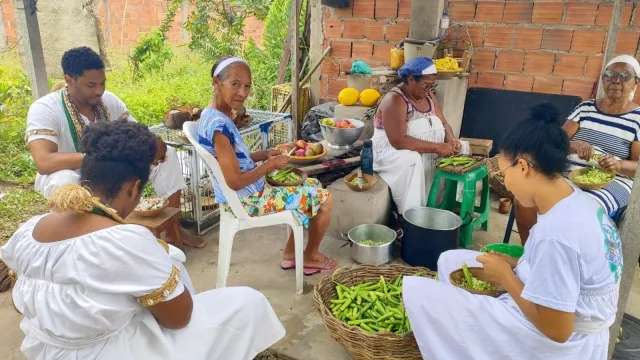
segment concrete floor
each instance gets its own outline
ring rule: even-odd
[[[273,350],[287,357],[303,360],[347,360],[352,358],[343,347],[331,339],[314,305],[312,297],[312,288],[321,276],[305,277],[305,293],[299,296],[295,295],[295,273],[291,271],[284,271],[279,268],[279,254],[286,240],[285,227],[272,227],[241,232],[237,236],[235,241],[228,286],[250,286],[264,293],[271,303],[287,331],[286,337],[274,346]],[[205,235],[210,244],[203,250],[187,249],[187,268],[198,292],[214,288],[216,275],[218,231],[215,229]],[[19,350],[23,335],[19,328],[20,315],[15,312],[11,304],[9,292],[0,294],[0,359],[10,360],[24,359]],[[477,249],[484,244],[502,241],[507,217],[496,212],[497,203],[494,200],[489,232],[479,231],[475,233],[473,247]],[[341,248],[345,241],[327,235],[320,249],[327,254],[336,257],[341,265],[353,264],[348,246]],[[628,313],[640,318],[640,280],[636,277],[627,309]],[[511,243],[519,243],[518,233],[513,233]]]

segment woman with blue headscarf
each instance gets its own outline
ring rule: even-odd
[[[392,89],[381,101],[374,118],[374,134],[372,140],[375,153],[373,168],[389,186],[395,203],[400,214],[411,208],[420,207],[426,205],[426,197],[434,177],[437,164],[437,158],[441,156],[450,156],[460,152],[460,142],[456,139],[450,126],[446,121],[432,91],[436,88],[436,66],[430,58],[418,57],[405,64],[398,72],[401,83]]]

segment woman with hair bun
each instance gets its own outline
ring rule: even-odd
[[[15,307],[24,317],[20,326],[25,335],[21,349],[27,359],[116,359],[121,360],[158,359],[175,360],[250,359],[282,338],[285,332],[266,298],[260,292],[244,287],[232,287],[207,291],[196,295],[188,273],[181,263],[186,258],[180,250],[155,238],[150,231],[139,225],[125,224],[123,220],[133,211],[150,176],[151,166],[157,152],[156,137],[143,125],[124,120],[97,123],[86,126],[80,142],[84,155],[80,173],[82,185],[68,184],[55,191],[48,201],[53,213],[34,217],[22,226],[0,250],[0,256],[17,280],[12,294]]]
[[[568,360],[581,359],[603,360],[607,358],[609,328],[615,320],[622,264],[621,240],[615,226],[600,205],[592,197],[571,185],[562,175],[568,166],[569,138],[557,123],[558,111],[547,104],[535,107],[530,118],[518,124],[507,133],[502,143],[498,159],[506,186],[523,205],[539,208],[538,221],[525,245],[524,255],[518,259],[494,252],[483,253],[467,250],[454,250],[443,253],[438,260],[438,280],[416,277],[405,277],[403,288],[404,303],[422,354],[425,359],[471,359],[478,360],[511,359],[529,360],[540,359]],[[497,298],[472,294],[450,284],[449,277],[451,272],[461,268],[464,263],[471,267],[484,267],[485,274],[508,292]]]

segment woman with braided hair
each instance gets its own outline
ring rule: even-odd
[[[60,188],[48,200],[53,213],[34,217],[22,226],[0,251],[0,257],[16,276],[13,298],[16,309],[25,316],[20,326],[25,335],[21,349],[28,359],[250,359],[282,338],[285,332],[265,297],[253,289],[240,287],[211,290],[196,295],[188,274],[182,264],[185,256],[180,250],[157,239],[144,227],[123,222],[139,202],[143,188],[150,178],[150,166],[156,156],[156,138],[145,126],[129,121],[111,121],[89,125],[84,130],[81,143],[84,154],[81,170],[81,185],[70,184]]]

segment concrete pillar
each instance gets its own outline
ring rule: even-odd
[[[23,61],[26,73],[30,80],[34,101],[49,93],[48,83],[45,62],[39,28],[37,11],[29,5],[25,7],[25,0],[15,0],[17,23],[20,26],[19,33],[23,35],[20,41],[22,47]]]
[[[8,41],[5,30],[3,15],[3,5],[4,4],[0,3],[0,50],[2,50],[6,49],[8,45]]]
[[[437,37],[439,33],[440,22],[444,9],[444,0],[429,0],[415,1],[415,0],[411,2],[411,12],[409,34],[409,38],[420,40],[428,40]],[[409,1],[407,0],[399,0],[402,1]]]
[[[624,0],[615,0],[613,5],[612,16],[608,32],[607,33],[607,39],[605,44],[605,48],[604,52],[602,69],[601,73],[605,71],[606,65],[613,57],[616,46],[616,43],[621,21],[621,16],[624,5]],[[597,98],[603,97],[603,90],[602,83],[600,80],[598,83]],[[640,76],[640,73],[635,75]]]

